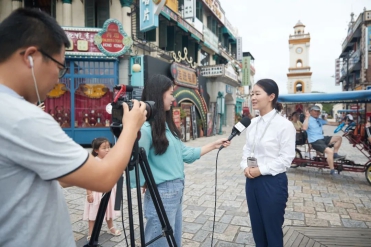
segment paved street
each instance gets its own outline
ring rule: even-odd
[[[285,219],[285,225],[303,226],[342,227],[371,228],[371,186],[367,183],[364,173],[344,172],[340,175],[334,177],[329,175],[329,170],[319,170],[315,168],[301,168],[291,169],[287,172],[289,179],[289,199],[287,205]],[[254,246],[244,189],[245,179],[239,167],[241,152],[245,137],[244,132],[240,137],[236,137],[230,148],[220,151],[217,172],[218,176],[216,222],[214,240],[215,246],[227,246],[231,247],[244,246]],[[183,246],[210,246],[214,207],[215,159],[218,151],[213,151],[191,165],[186,165],[186,183],[183,213]],[[74,187],[63,190],[70,210],[70,215],[77,246],[83,246],[86,242],[86,237],[88,226],[87,222],[82,220],[83,209],[86,191]],[[104,224],[102,234],[99,239],[103,246],[127,246],[123,234],[119,237],[114,237],[105,233],[108,229]],[[339,153],[344,154],[358,163],[365,163],[365,159],[359,151],[351,147],[346,139],[343,139],[343,144]],[[220,136],[201,138],[185,144],[192,146],[200,146],[221,137]],[[125,227],[128,226],[126,201],[124,201],[124,218]],[[330,135],[335,127],[325,126],[325,134]],[[116,226],[122,230],[121,217],[117,217]],[[134,195],[134,212],[138,213]],[[228,136],[231,128],[223,128],[228,133],[223,136]],[[138,221],[135,214],[134,219],[137,227]]]

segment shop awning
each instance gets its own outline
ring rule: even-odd
[[[280,95],[278,98],[278,102],[285,103],[323,103],[321,102],[330,103],[334,103],[351,102],[360,103],[371,102],[371,90],[360,90],[358,91],[347,91],[335,93],[312,93],[292,94]]]
[[[232,39],[235,43],[236,41],[236,39],[233,35],[228,29],[229,28],[223,27],[222,31],[224,35],[225,34],[228,34],[230,39]]]

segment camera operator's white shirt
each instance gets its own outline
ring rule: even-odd
[[[261,173],[263,175],[276,175],[285,172],[291,165],[291,163],[295,156],[295,145],[296,131],[293,125],[290,121],[278,114],[275,115],[276,111],[274,108],[273,110],[263,116],[259,116],[252,119],[252,122],[246,131],[246,142],[243,148],[243,156],[240,165],[243,170],[247,167],[247,157],[250,157],[252,151],[254,139],[256,143],[254,154]],[[266,131],[263,137],[262,136],[265,129]],[[266,129],[268,122],[269,124],[268,129]],[[255,132],[257,127],[257,133]]]
[[[84,164],[88,157],[88,152],[68,137],[55,120],[49,115],[36,106],[26,101],[12,90],[0,84],[0,115],[2,119],[0,123],[0,196],[1,200],[0,207],[0,247],[7,247],[25,246],[36,247],[49,246],[64,247],[75,246],[71,223],[66,202],[57,178],[64,176],[74,171]]]

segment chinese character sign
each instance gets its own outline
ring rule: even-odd
[[[159,23],[159,16],[155,14],[154,6],[155,7],[153,0],[139,0],[140,2],[140,31],[143,32],[149,31],[158,27]]]
[[[249,57],[243,57],[242,64],[242,84],[243,86],[247,86],[249,85],[250,75],[250,61]]]
[[[183,17],[186,19],[189,18],[193,18],[195,17],[195,13],[196,7],[195,5],[196,1],[194,0],[184,0],[184,13]]]
[[[236,49],[237,51],[236,58],[239,62],[240,61],[242,60],[242,53],[243,55],[242,48],[242,37],[237,37],[236,42],[237,40]]]

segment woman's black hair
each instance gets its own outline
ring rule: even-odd
[[[270,79],[261,79],[255,84],[257,85],[263,89],[267,94],[268,95],[275,94],[275,97],[272,102],[272,107],[276,109],[276,110],[280,112],[283,108],[282,104],[277,102],[277,101],[279,94],[279,89],[277,84],[274,80]]]
[[[151,77],[145,84],[143,91],[141,101],[154,101],[155,103],[156,112],[154,116],[150,121],[152,138],[152,144],[155,150],[155,154],[160,155],[165,153],[169,145],[169,141],[166,137],[166,123],[171,132],[175,137],[180,138],[180,132],[176,126],[173,120],[173,114],[172,109],[165,111],[164,106],[164,102],[163,97],[164,93],[170,89],[173,85],[173,81],[169,78],[163,75],[157,74]]]
[[[100,138],[95,138],[92,142],[91,147],[92,145],[92,150],[91,154],[95,157],[99,154],[98,153],[94,151],[98,149],[99,149],[102,144],[106,142],[110,143],[109,142],[109,140],[107,138],[103,137],[98,137]]]

